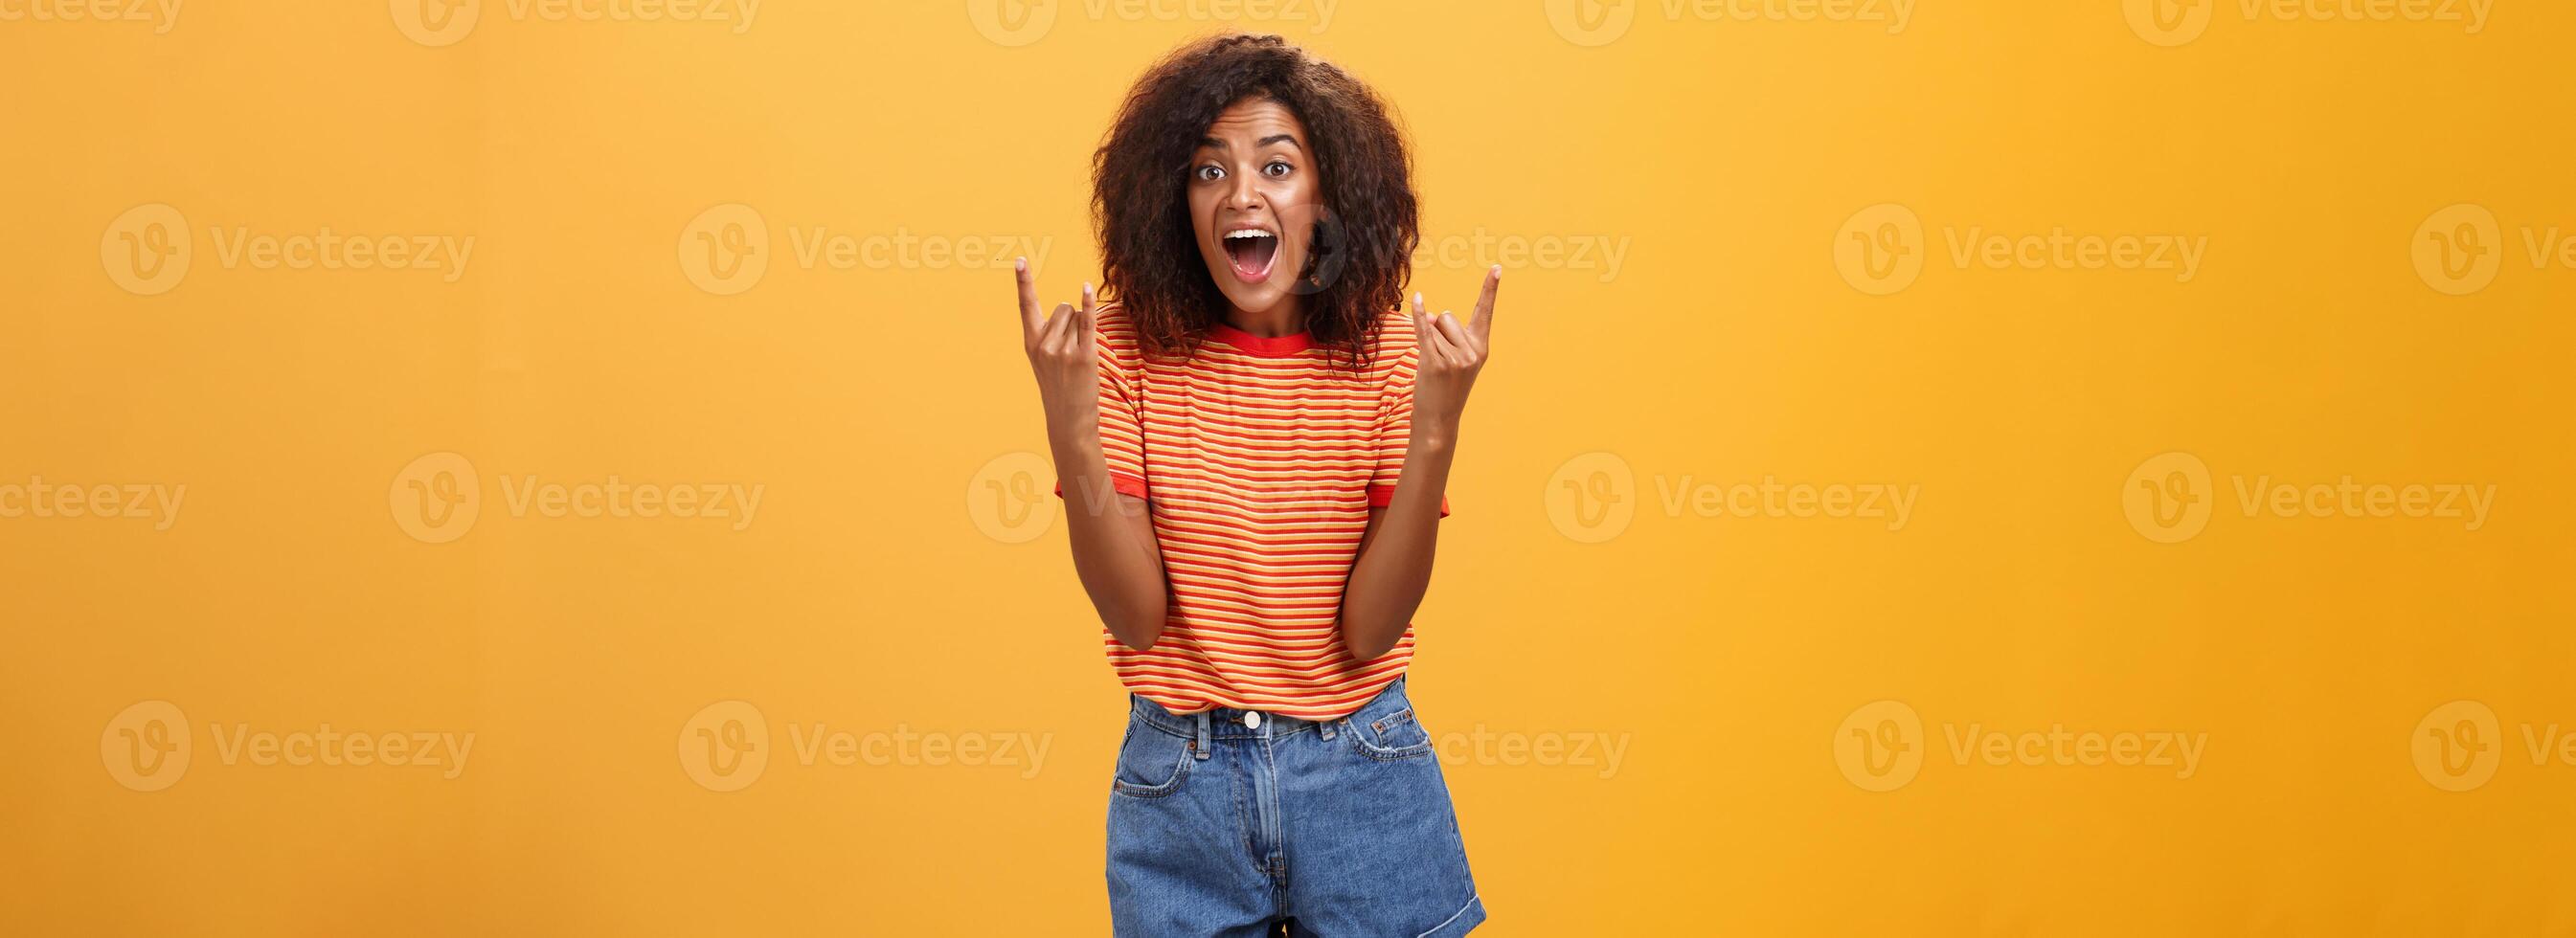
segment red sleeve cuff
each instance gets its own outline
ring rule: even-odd
[[[1390,505],[1397,487],[1393,485],[1371,484],[1368,490],[1368,502],[1371,508],[1382,508]],[[1445,518],[1451,514],[1451,505],[1444,495],[1441,501],[1439,516]]]
[[[1138,476],[1112,471],[1110,475],[1113,491],[1141,499],[1149,499],[1148,488],[1144,479]],[[1060,498],[1064,496],[1061,479],[1054,486],[1054,494]]]

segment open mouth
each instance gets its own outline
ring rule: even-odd
[[[1239,280],[1248,284],[1260,283],[1266,279],[1276,259],[1280,239],[1272,232],[1255,228],[1244,228],[1228,232],[1223,238],[1222,245],[1229,258],[1231,268]]]

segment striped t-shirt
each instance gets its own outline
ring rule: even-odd
[[[1416,642],[1411,625],[1388,653],[1367,662],[1354,659],[1342,643],[1338,623],[1343,594],[1371,508],[1389,505],[1408,444],[1416,353],[1413,321],[1398,311],[1387,312],[1370,365],[1356,373],[1306,336],[1258,337],[1219,323],[1187,358],[1146,355],[1133,324],[1119,307],[1105,304],[1096,315],[1101,354],[1100,435],[1113,489],[1148,501],[1171,596],[1166,627],[1152,647],[1137,652],[1103,631],[1110,660],[1127,689],[1180,714],[1227,706],[1319,720],[1345,716],[1404,673]],[[1097,493],[1067,493],[1068,498],[1108,499]]]

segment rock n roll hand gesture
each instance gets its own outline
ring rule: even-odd
[[[1419,344],[1413,422],[1416,435],[1429,430],[1444,440],[1454,434],[1467,396],[1489,354],[1491,327],[1502,268],[1496,266],[1489,269],[1470,319],[1463,325],[1446,310],[1436,316],[1428,315],[1421,293],[1414,295],[1412,310]]]
[[[1099,386],[1099,366],[1095,317],[1097,310],[1095,292],[1090,283],[1083,286],[1080,307],[1060,302],[1050,315],[1042,316],[1033,280],[1025,258],[1016,263],[1019,309],[1025,350],[1036,377],[1051,437],[1062,439],[1067,431],[1096,427]]]

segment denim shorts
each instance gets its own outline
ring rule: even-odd
[[[1296,936],[1452,936],[1465,934],[1487,917],[1471,878],[1454,812],[1428,732],[1420,724],[1399,680],[1345,718],[1321,723],[1225,708],[1183,716],[1136,696],[1114,775],[1108,819],[1107,880],[1115,934],[1123,936],[1254,936],[1286,931]]]

